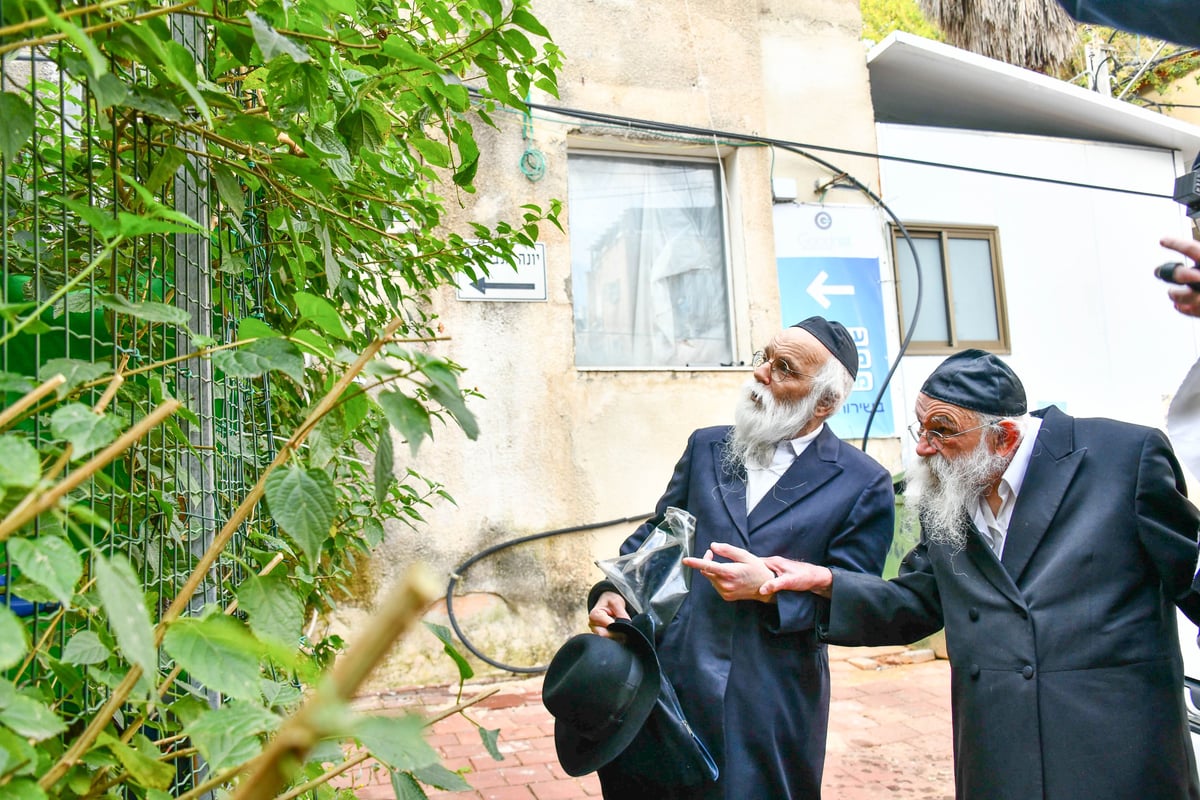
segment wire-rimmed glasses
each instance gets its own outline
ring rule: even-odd
[[[968,429],[951,433],[946,433],[935,430],[927,430],[918,422],[914,422],[907,428],[916,443],[920,444],[923,438],[928,445],[938,452],[942,451],[945,441],[978,430],[989,427],[992,423],[987,423]]]
[[[765,363],[769,363],[771,372],[771,378],[773,382],[782,382],[795,378],[812,378],[814,377],[794,370],[778,358],[767,359],[763,350],[753,353],[752,365],[755,369]]]

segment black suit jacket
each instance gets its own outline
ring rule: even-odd
[[[1193,588],[1200,517],[1186,498],[1184,477],[1165,436],[1157,430],[1104,419],[1074,419],[1053,408],[1047,410],[1011,520],[1001,562],[973,527],[962,551],[923,541],[905,557],[899,578],[889,581],[836,571],[826,639],[847,645],[912,642],[944,626],[952,672],[957,796],[982,800],[1076,800],[1089,797],[1170,800],[1200,797],[1183,702],[1181,658],[1177,638],[1175,605],[1195,615],[1198,602]]]

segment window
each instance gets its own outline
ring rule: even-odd
[[[977,347],[996,352],[1008,352],[1010,347],[1000,262],[998,232],[996,228],[978,227],[906,225],[920,260],[923,282],[923,301],[909,352],[931,354],[951,353],[967,347]],[[898,279],[898,301],[903,335],[910,327],[917,294],[917,275],[912,252],[898,228],[892,227],[892,241]]]
[[[592,154],[568,155],[568,207],[571,244],[576,366],[598,367],[655,367],[716,366],[733,362],[728,275],[718,164],[714,162]]]

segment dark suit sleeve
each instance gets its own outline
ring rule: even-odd
[[[831,539],[826,552],[825,565],[841,570],[877,576],[882,572],[893,536],[895,504],[890,475],[881,471],[876,479],[865,487],[841,528]],[[777,594],[776,619],[767,614],[767,628],[774,633],[792,633],[814,629],[816,620],[824,616],[826,600],[810,593],[785,591]]]
[[[1165,436],[1159,430],[1152,430],[1143,443],[1139,464],[1135,499],[1139,540],[1158,574],[1165,592],[1192,621],[1200,624],[1200,582],[1195,577],[1197,557],[1197,531],[1200,526],[1200,515],[1186,497],[1186,485],[1182,471]]]
[[[819,634],[823,640],[836,644],[854,646],[873,646],[912,643],[935,633],[943,627],[940,598],[925,538],[904,557],[900,567],[898,577],[887,581],[877,577],[834,569],[832,593],[827,623],[819,626]]]

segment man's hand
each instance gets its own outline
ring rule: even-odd
[[[767,581],[759,588],[759,592],[765,595],[784,590],[797,591],[808,591],[827,598],[831,596],[833,575],[829,568],[809,563],[774,556],[763,559],[764,565],[774,573],[775,577]]]
[[[607,591],[598,596],[596,603],[589,612],[589,626],[593,633],[606,637],[610,635],[607,630],[608,625],[617,619],[630,620],[626,605],[625,598],[618,593]]]
[[[1200,294],[1184,285],[1168,288],[1168,293],[1177,311],[1186,315],[1200,317]],[[1195,261],[1200,261],[1200,242],[1189,239],[1173,238],[1168,237],[1159,241],[1162,246],[1176,251],[1182,255]],[[1186,268],[1176,270],[1176,279],[1189,283],[1200,282],[1200,270],[1193,265]]]
[[[762,559],[743,549],[727,544],[713,543],[702,559],[691,557],[683,559],[684,565],[695,569],[708,579],[721,597],[726,601],[755,600],[762,602],[774,602],[774,598],[769,596],[764,597],[759,590],[763,583],[773,577],[774,573],[766,567]],[[715,555],[729,559],[729,563],[720,563],[714,560]]]

